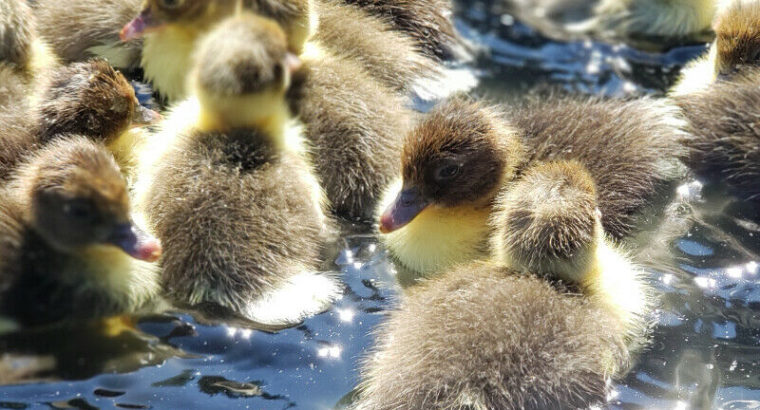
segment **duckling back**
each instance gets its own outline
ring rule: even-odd
[[[686,125],[676,107],[665,101],[645,98],[626,102],[558,97],[539,102],[531,100],[508,115],[516,127],[522,131],[523,139],[532,160],[546,161],[560,159],[577,161],[587,168],[596,185],[599,207],[605,232],[614,238],[621,238],[632,230],[637,213],[653,200],[660,191],[686,172],[681,160],[687,154],[681,142],[689,137],[685,130]]]
[[[510,409],[583,408],[604,402],[607,390],[607,380],[627,368],[629,360],[627,350],[614,320],[604,311],[586,299],[531,275],[521,275],[506,269],[475,263],[458,267],[443,276],[427,282],[412,290],[377,331],[378,345],[364,363],[357,407],[363,409],[426,408],[443,409],[466,408]]]

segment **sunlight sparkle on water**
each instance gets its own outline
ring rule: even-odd
[[[318,349],[317,354],[319,357],[326,358],[332,358],[336,359],[341,357],[342,349],[338,344],[333,346],[326,346]]]

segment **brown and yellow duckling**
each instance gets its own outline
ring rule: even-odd
[[[332,278],[315,273],[320,262],[320,252],[332,222],[323,215],[322,195],[303,151],[298,127],[293,127],[285,95],[298,60],[287,51],[285,36],[275,22],[248,13],[223,21],[200,43],[191,80],[196,97],[169,115],[164,133],[175,134],[157,137],[165,146],[157,159],[143,161],[136,190],[141,211],[164,245],[162,282],[166,293],[174,300],[185,304],[216,303],[256,321],[269,324],[291,324],[327,308],[341,290]]]
[[[686,65],[682,70],[679,80],[670,92],[670,96],[680,96],[704,89],[718,79],[726,79],[732,76],[735,72],[743,67],[760,65],[760,1],[752,0],[729,0],[722,4],[716,16],[713,26],[716,37],[709,49],[704,55]]]
[[[380,219],[382,238],[394,256],[406,267],[421,273],[430,273],[488,254],[488,240],[492,232],[488,222],[493,212],[493,204],[499,193],[521,179],[531,167],[542,161],[575,160],[587,169],[594,181],[603,228],[613,238],[621,238],[631,230],[636,213],[649,203],[664,185],[679,175],[682,166],[678,158],[686,154],[679,139],[685,136],[676,110],[662,101],[647,99],[626,102],[589,99],[555,98],[547,102],[530,101],[506,114],[496,108],[460,98],[445,102],[431,112],[407,137],[402,157],[402,181],[397,189],[388,192],[383,202],[385,211]]]
[[[412,40],[394,31],[385,23],[368,15],[363,10],[329,1],[309,0],[288,1],[278,0],[269,0],[258,2],[242,2],[243,8],[273,19],[281,25],[287,34],[290,51],[299,55],[306,53],[318,59],[326,47],[330,53],[348,57],[372,75],[398,91],[412,89],[412,83],[419,78],[437,78],[440,74],[440,68],[437,63],[416,52]],[[176,101],[187,95],[185,80],[189,69],[192,65],[191,56],[196,40],[222,19],[235,11],[239,2],[235,0],[220,0],[212,2],[197,0],[166,1],[162,0],[146,0],[139,15],[122,29],[121,37],[126,41],[145,36],[142,57],[142,65],[146,76],[162,94],[172,101]]]
[[[159,292],[157,268],[153,263],[161,256],[161,246],[155,239],[141,231],[131,220],[126,184],[112,156],[99,145],[82,136],[67,136],[58,139],[34,154],[19,169],[11,183],[3,189],[0,213],[0,315],[8,317],[23,325],[36,325],[69,319],[88,319],[131,312],[149,303]]]
[[[0,129],[4,133],[0,138],[7,143],[0,150],[0,179],[6,178],[23,156],[36,147],[50,142],[62,134],[76,133],[106,144],[125,171],[134,166],[132,152],[143,135],[136,127],[152,123],[161,118],[159,114],[140,105],[131,86],[124,76],[102,60],[93,60],[83,63],[75,63],[52,70],[45,77],[35,98],[34,107],[23,106],[9,108],[0,115]]]

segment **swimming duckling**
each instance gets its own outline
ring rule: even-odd
[[[438,106],[407,136],[402,156],[402,184],[387,192],[379,210],[386,209],[380,219],[381,237],[395,257],[406,267],[419,273],[434,273],[457,263],[477,258],[488,253],[488,239],[491,233],[488,223],[497,194],[511,183],[520,180],[537,161],[576,160],[588,170],[595,184],[603,228],[614,239],[622,238],[632,229],[635,216],[668,182],[680,175],[683,167],[678,158],[686,154],[679,138],[686,138],[676,109],[661,100],[645,99],[624,102],[592,99],[551,98],[546,102],[532,100],[504,115],[499,109],[457,97]]]
[[[0,179],[6,178],[26,152],[41,144],[46,144],[61,134],[75,133],[106,144],[125,171],[134,165],[133,149],[143,135],[136,127],[152,123],[161,118],[159,114],[140,105],[131,86],[124,76],[102,60],[92,60],[87,62],[70,64],[50,71],[43,82],[34,108],[16,107],[0,115],[0,129],[3,133],[2,140],[18,142],[0,147]]]
[[[453,19],[453,3],[449,0],[343,0],[347,3],[359,6],[377,16],[391,21],[396,28],[412,37],[416,42],[419,48],[427,55],[443,61],[465,59],[470,56],[466,46],[454,26]]]
[[[585,408],[605,402],[609,379],[627,371],[629,354],[616,320],[589,299],[533,275],[476,262],[458,267],[443,275],[424,282],[406,294],[400,305],[377,330],[377,345],[364,362],[356,409],[398,409],[402,408],[447,409],[475,408],[480,409],[563,409]]]
[[[610,33],[617,36],[634,37],[686,38],[696,36],[709,31],[719,0],[601,0],[594,8],[592,18],[571,28],[572,30],[581,31],[600,32],[604,34]]]
[[[728,78],[739,69],[744,66],[756,66],[760,64],[760,1],[752,0],[732,0],[723,4],[719,9],[713,26],[716,36],[708,51],[701,57],[687,64],[682,70],[679,80],[670,92],[671,95],[685,95],[695,91],[703,89],[719,78]]]
[[[285,35],[275,22],[248,13],[224,20],[200,43],[191,80],[197,99],[188,103],[194,114],[176,110],[167,121],[168,133],[177,133],[167,138],[165,151],[147,170],[143,161],[136,189],[141,211],[164,244],[162,285],[172,299],[187,304],[216,303],[256,321],[267,324],[291,324],[325,309],[341,291],[333,278],[315,274],[330,221],[323,214],[321,192],[301,148],[299,129],[291,124],[285,94],[298,59],[287,52]],[[175,126],[181,120],[190,121],[181,126]]]
[[[683,111],[690,124],[690,131],[695,138],[685,141],[690,150],[688,164],[698,175],[724,183],[730,188],[731,192],[740,198],[755,203],[760,202],[760,121],[758,117],[758,108],[760,104],[760,69],[753,67],[746,67],[724,81],[718,81],[701,90],[686,95],[674,97],[674,101]]]
[[[440,67],[433,61],[416,52],[412,40],[401,34],[393,31],[388,25],[356,8],[327,1],[302,0],[296,1],[264,0],[242,2],[245,8],[278,22],[287,33],[290,52],[300,55],[306,51],[314,58],[319,58],[324,47],[329,48],[331,53],[350,58],[374,76],[395,89],[408,91],[416,79],[439,76]],[[150,80],[158,91],[170,101],[175,101],[187,95],[185,80],[191,63],[191,57],[195,42],[200,36],[221,19],[232,14],[238,5],[238,0],[219,0],[212,2],[196,0],[169,1],[161,0],[145,0],[142,10],[138,16],[122,29],[121,38],[127,42],[145,35],[142,62],[146,78]]]
[[[141,231],[131,220],[126,185],[112,156],[99,145],[81,136],[60,137],[38,151],[22,166],[0,196],[0,293],[0,314],[11,318],[23,325],[36,325],[67,319],[87,319],[131,312],[147,304],[158,294],[159,288],[154,262],[161,256],[161,246],[155,239]]]

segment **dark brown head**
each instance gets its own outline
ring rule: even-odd
[[[84,135],[108,143],[133,126],[148,124],[160,118],[159,114],[140,105],[130,84],[122,74],[115,70],[104,60],[92,60],[87,62],[77,63],[55,70],[51,75],[40,102],[39,109],[41,124],[40,134],[43,141],[48,141],[56,135],[72,133]]]
[[[510,179],[522,160],[522,148],[517,136],[495,110],[466,99],[456,98],[442,104],[430,112],[424,121],[407,136],[402,155],[402,167],[403,187],[396,200],[385,212],[380,221],[382,232],[387,233],[403,227],[428,206],[453,207],[466,205],[485,206],[491,203],[498,189],[506,179]]]
[[[50,246],[62,252],[72,253],[94,245],[117,246],[133,257],[149,261],[156,261],[161,253],[161,248],[156,239],[143,232],[131,222],[127,187],[118,167],[112,157],[103,147],[80,136],[66,136],[42,149],[21,175],[19,181],[27,207],[27,222]]]
[[[34,39],[34,21],[30,10],[26,3],[26,0],[3,0],[0,4],[0,62],[10,64],[18,68],[23,69],[27,67],[30,62],[32,51],[32,43]]]
[[[719,13],[714,26],[716,34],[716,71],[718,75],[724,77],[731,74],[743,66],[755,66],[760,65],[760,1],[734,0]]]
[[[291,51],[299,53],[311,29],[311,5],[310,0],[146,0],[143,4],[143,8],[140,14],[123,28],[120,35],[123,41],[130,41],[152,31],[159,31],[169,25],[178,25],[194,31],[205,31],[215,24],[239,10],[247,10],[272,19],[278,22],[285,30],[291,43]]]

